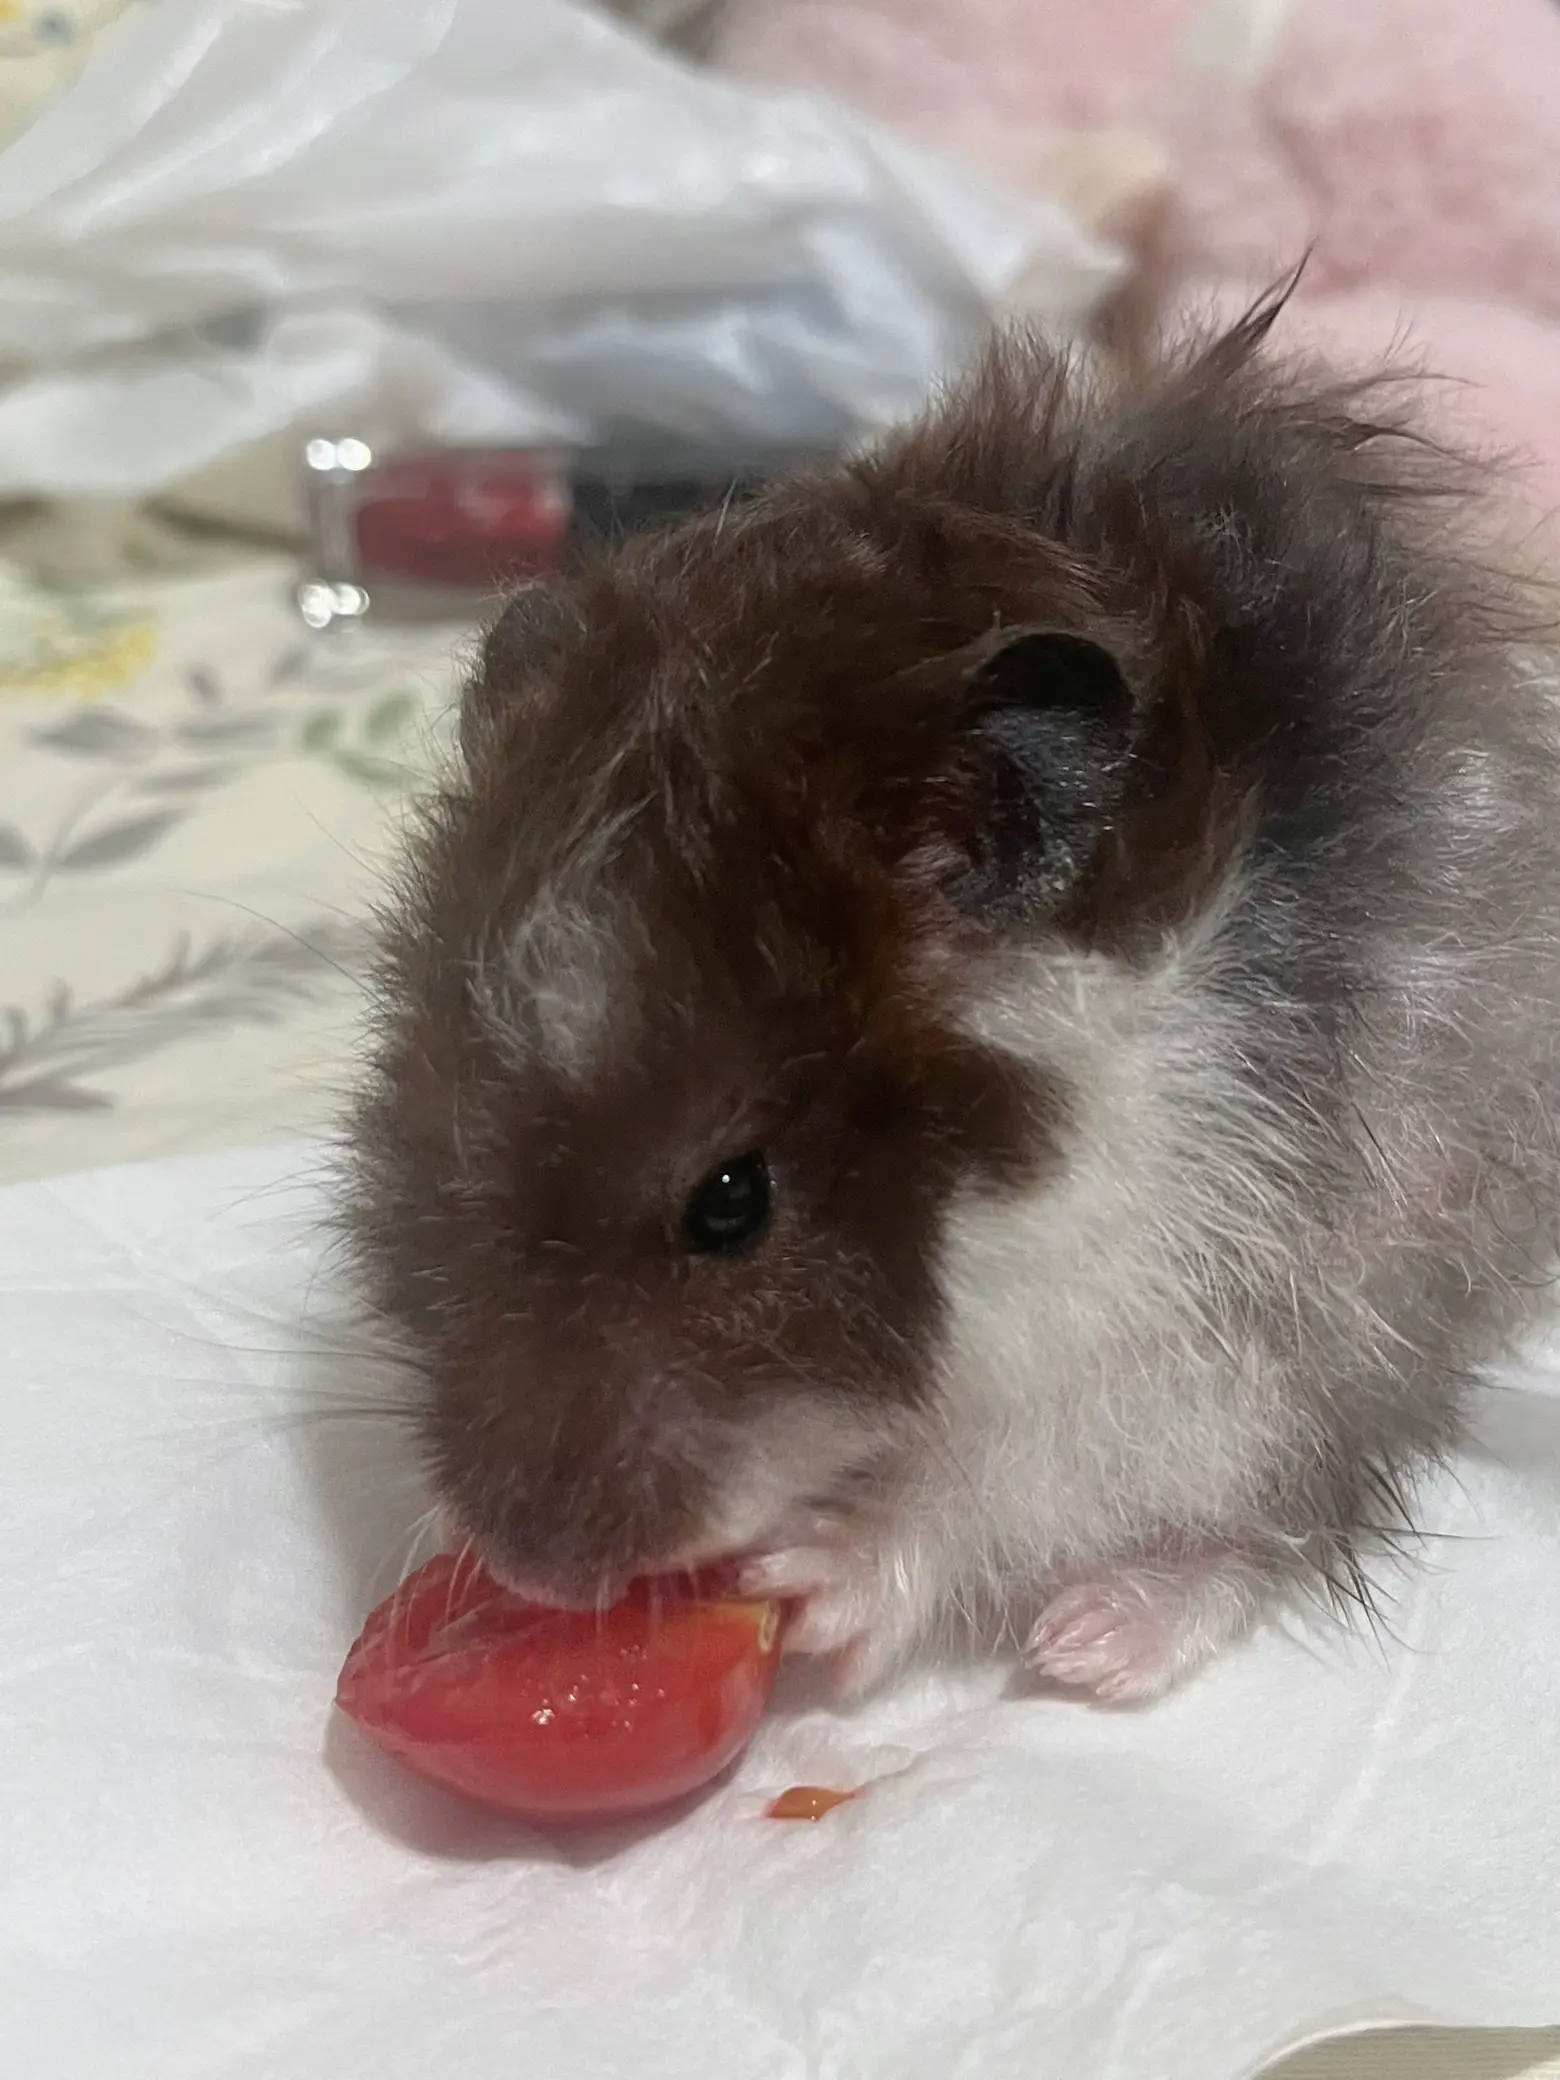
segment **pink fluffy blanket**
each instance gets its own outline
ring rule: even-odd
[[[750,79],[826,86],[901,129],[1010,181],[1023,179],[1057,131],[1124,122],[1159,143],[1169,158],[1173,188],[1166,280],[1174,297],[1230,302],[1283,272],[1310,246],[1313,260],[1285,322],[1285,337],[1349,364],[1370,363],[1394,346],[1452,381],[1427,393],[1463,436],[1521,458],[1512,491],[1541,523],[1560,509],[1560,4],[1552,0],[1031,0],[729,0],[723,62]]]

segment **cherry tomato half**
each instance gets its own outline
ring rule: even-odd
[[[782,1610],[775,1602],[725,1599],[687,1578],[647,1579],[605,1612],[563,1612],[526,1603],[474,1563],[437,1556],[372,1613],[341,1670],[335,1702],[377,1745],[426,1778],[520,1818],[558,1821],[633,1814],[673,1801],[714,1778],[747,1744],[764,1710],[778,1665]]]

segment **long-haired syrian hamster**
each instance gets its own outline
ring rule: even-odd
[[[1560,795],[1551,678],[1510,590],[1457,540],[1468,510],[1377,388],[1286,374],[1267,344],[1276,298],[1226,335],[1113,388],[1020,341],[998,345],[963,390],[872,453],[790,479],[513,600],[492,630],[462,706],[458,768],[428,808],[386,911],[374,1058],[351,1130],[350,1230],[359,1264],[412,1365],[431,1473],[455,1523],[503,1576],[556,1603],[595,1603],[639,1571],[730,1558],[751,1585],[798,1599],[792,1640],[866,1685],[957,1621],[1012,1634],[1039,1673],[1111,1701],[1148,1698],[1240,1632],[1275,1594],[1365,1590],[1373,1541],[1401,1529],[1417,1470],[1455,1440],[1471,1377],[1528,1325],[1554,1267]]]

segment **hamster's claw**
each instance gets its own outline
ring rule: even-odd
[[[848,1645],[871,1623],[880,1593],[875,1570],[850,1550],[821,1547],[799,1547],[760,1554],[742,1563],[738,1581],[744,1595],[781,1598],[795,1606],[786,1633],[787,1651],[809,1654],[833,1654]]]
[[[742,1564],[738,1580],[743,1594],[783,1598],[793,1606],[785,1640],[786,1652],[832,1658],[836,1686],[841,1696],[852,1699],[875,1687],[904,1656],[914,1631],[912,1614],[891,1594],[877,1556],[856,1546],[801,1546],[757,1555]]]

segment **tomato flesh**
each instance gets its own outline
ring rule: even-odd
[[[765,1708],[778,1665],[781,1611],[775,1602],[723,1599],[710,1584],[679,1577],[638,1581],[621,1602],[602,1612],[566,1612],[531,1604],[503,1588],[482,1567],[446,1554],[433,1559],[372,1613],[341,1670],[335,1702],[377,1745],[426,1778],[519,1818],[556,1821],[629,1815],[672,1801],[710,1781],[745,1748]]]

